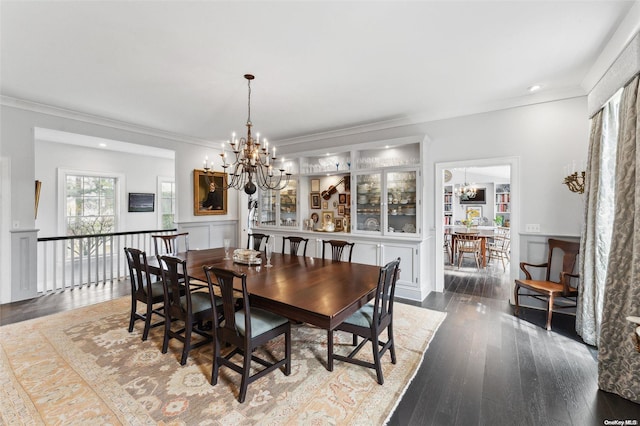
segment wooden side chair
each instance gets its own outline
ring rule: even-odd
[[[187,274],[186,261],[170,256],[162,256],[160,260],[165,302],[165,327],[162,353],[167,353],[169,340],[175,338],[183,343],[183,349],[180,364],[185,365],[190,350],[206,344],[212,340],[212,336],[200,327],[206,321],[213,321],[213,313],[212,302],[207,292],[194,292]],[[172,329],[172,324],[176,321],[181,321],[185,324],[179,329]],[[203,338],[194,344],[191,339],[194,332]],[[218,298],[215,303],[222,303]]]
[[[540,264],[520,263],[520,269],[525,273],[526,279],[516,279],[514,292],[515,302],[515,316],[519,315],[519,296],[528,296],[547,302],[547,316],[546,329],[551,331],[551,320],[554,306],[560,309],[575,307],[578,294],[577,282],[572,286],[572,278],[579,278],[578,274],[573,274],[580,246],[579,242],[575,242],[552,239],[548,239],[548,255],[547,262]],[[542,279],[534,280],[528,268],[546,268]],[[570,305],[558,305],[554,302],[559,297],[573,301]],[[552,277],[552,269],[559,266],[560,270],[557,276]],[[521,293],[520,289],[526,289],[531,293]]]
[[[493,242],[487,245],[488,257],[488,261],[490,262],[492,258],[501,260],[504,272],[506,270],[506,262],[510,261],[509,251],[510,253],[510,238],[502,234],[498,234],[494,236]]]
[[[147,340],[150,328],[164,325],[164,320],[153,323],[151,322],[153,313],[164,318],[164,296],[163,285],[161,281],[152,281],[152,276],[149,271],[146,253],[140,250],[133,248],[126,248],[124,249],[128,264],[131,287],[131,306],[129,326],[128,332],[133,331],[135,321],[140,320],[144,321],[144,328],[142,338],[143,341]],[[137,313],[137,302],[142,302],[146,307],[145,313]],[[162,305],[154,308],[153,305]]]
[[[355,243],[350,243],[346,241],[338,240],[323,240],[322,258],[325,258],[325,250],[328,245],[331,250],[331,256],[332,260],[337,261],[342,261],[343,253],[346,247],[348,252],[348,262],[351,262],[353,250]]]
[[[456,247],[458,258],[458,268],[459,270],[465,255],[471,255],[475,259],[477,268],[479,271],[480,267],[481,245],[482,241],[480,237],[472,234],[462,234],[456,236]]]
[[[375,369],[378,383],[382,385],[384,381],[381,365],[381,359],[385,352],[389,349],[392,363],[396,364],[396,357],[393,336],[393,306],[395,287],[399,273],[400,257],[381,268],[377,285],[374,303],[365,305],[338,326],[334,331],[344,331],[353,334],[353,346],[357,345],[357,336],[365,338],[349,355],[344,356],[333,353],[333,330],[328,330],[328,370],[333,371],[333,360],[339,360]],[[354,358],[364,345],[370,340],[373,352],[373,363]],[[387,342],[381,342],[378,337],[387,328]]]
[[[299,247],[302,246],[302,257],[306,256],[306,252],[307,244],[309,240],[308,238],[297,237],[293,236],[283,237],[282,254],[285,254],[285,246],[287,241],[289,241],[289,254],[293,255],[298,256]]]
[[[151,235],[154,243],[155,254],[157,258],[164,255],[176,256],[180,251],[189,251],[188,232],[183,233],[165,234]],[[181,239],[183,241],[182,246],[180,243]]]
[[[257,251],[266,250],[266,245],[269,239],[269,235],[258,233],[253,233],[248,235],[247,245],[247,249],[252,249]],[[264,240],[264,249],[262,244]],[[252,243],[253,240],[253,245]]]
[[[284,375],[289,376],[291,369],[291,326],[288,319],[262,309],[251,308],[249,296],[246,286],[246,275],[235,271],[222,269],[205,265],[204,269],[209,287],[209,293],[213,299],[214,286],[219,286],[222,300],[222,307],[214,305],[214,328],[215,332],[213,361],[211,381],[212,386],[217,383],[219,367],[224,365],[241,374],[242,378],[238,398],[239,403],[244,402],[249,384],[276,369],[284,365]],[[277,361],[271,362],[257,356],[253,351],[258,347],[280,336],[284,334],[285,340],[284,357]],[[236,310],[237,305],[234,296],[234,280],[241,280],[243,309]],[[225,356],[221,356],[220,349],[225,343],[236,347]],[[251,375],[251,360],[265,367]],[[237,353],[243,357],[242,365],[237,364],[231,360]],[[214,284],[214,276],[218,282]],[[218,312],[222,308],[222,315]]]

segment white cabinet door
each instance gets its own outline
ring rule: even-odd
[[[382,263],[383,265],[399,257],[401,260],[400,265],[401,273],[397,285],[398,285],[414,288],[418,287],[417,279],[418,273],[418,254],[419,250],[415,246],[411,246],[398,244],[382,244]]]

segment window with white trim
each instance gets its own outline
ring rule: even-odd
[[[164,178],[159,179],[158,187],[159,193],[159,223],[160,229],[171,229],[175,228],[174,220],[175,216],[175,206],[176,202],[175,197],[175,182],[172,180]]]
[[[65,229],[66,235],[85,235],[115,232],[117,220],[117,190],[118,178],[107,176],[91,175],[65,174]]]

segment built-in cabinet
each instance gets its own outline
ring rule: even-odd
[[[495,189],[495,219],[496,225],[501,226],[509,226],[510,224],[511,203],[510,184],[496,184]]]
[[[444,225],[453,225],[453,187],[450,185],[445,185],[444,188],[443,211],[444,221]]]
[[[414,142],[389,145],[366,144],[344,152],[332,153],[314,152],[293,160],[298,171],[286,189],[279,191],[271,190],[258,192],[258,207],[252,227],[257,231],[276,236],[277,251],[281,250],[283,236],[301,236],[309,239],[306,254],[311,257],[322,257],[322,240],[341,239],[356,243],[352,261],[381,266],[394,259],[401,257],[401,274],[396,293],[401,297],[419,300],[423,297],[420,281],[420,255],[423,249],[422,230],[421,143]]]
[[[258,200],[257,211],[255,217],[255,225],[268,226],[297,227],[298,223],[298,213],[297,180],[291,179],[283,190],[267,190],[258,192]]]
[[[402,169],[398,170],[381,170],[376,172],[360,173],[354,173],[356,185],[356,211],[354,232],[370,232],[381,233],[385,235],[394,234],[401,234],[414,235],[420,232],[418,225],[418,209],[420,202],[418,195],[418,177],[421,172],[417,169]]]

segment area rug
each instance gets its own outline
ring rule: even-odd
[[[0,327],[0,424],[94,424],[233,425],[258,424],[262,425],[327,424],[370,425],[382,424],[390,415],[419,366],[430,341],[446,314],[399,303],[395,303],[394,322],[397,364],[393,365],[388,354],[383,357],[384,385],[377,385],[374,370],[336,361],[333,373],[326,370],[326,331],[302,324],[292,326],[292,370],[289,377],[277,370],[250,385],[245,403],[237,403],[239,375],[227,368],[221,368],[218,385],[210,386],[212,348],[209,344],[191,352],[186,365],[179,365],[181,345],[173,342],[166,355],[161,353],[163,327],[153,328],[146,343],[141,340],[142,322],[138,321],[132,334],[127,331],[130,299],[126,297],[112,301],[28,321]],[[335,334],[336,352],[346,353],[352,348],[350,335],[339,332]],[[268,356],[282,356],[283,340],[277,340],[264,349]],[[368,345],[361,353],[364,358],[371,351]]]

